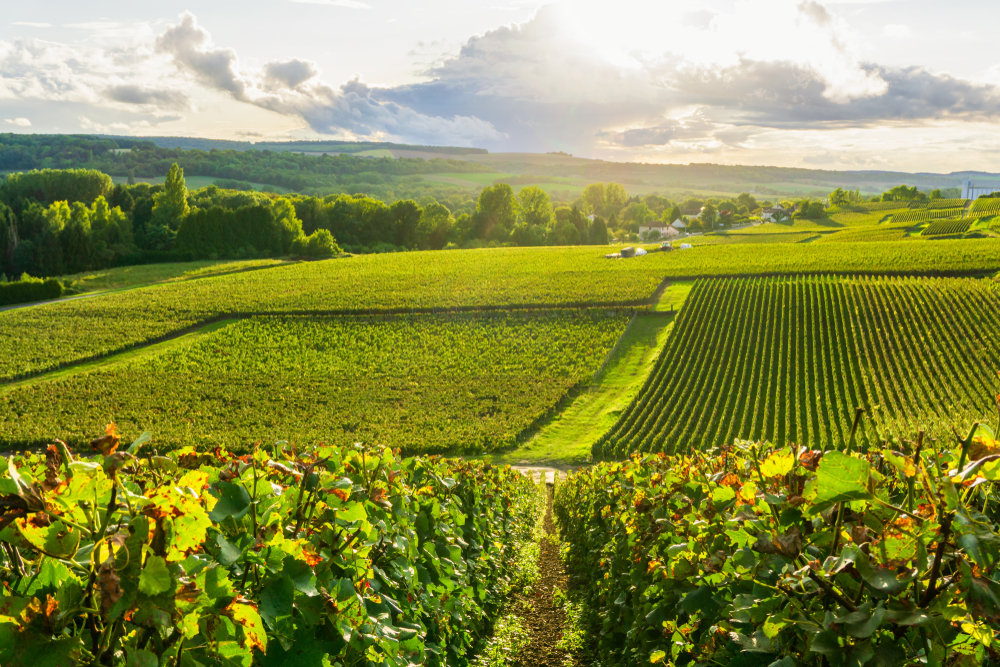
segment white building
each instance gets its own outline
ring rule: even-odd
[[[976,187],[972,181],[967,179],[968,180],[963,181],[961,198],[968,200],[974,200],[983,195],[987,194],[991,194],[995,192],[1000,192],[1000,186]]]
[[[644,224],[639,226],[639,234],[641,238],[648,238],[649,234],[654,231],[659,233],[658,238],[662,238],[675,237],[680,235],[680,231],[673,226],[657,221]]]

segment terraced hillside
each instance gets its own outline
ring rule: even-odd
[[[843,442],[857,406],[868,413],[861,430],[862,441],[911,435],[921,428],[937,434],[945,433],[953,423],[966,423],[995,414],[1000,351],[1000,293],[991,282],[962,279],[797,276],[780,278],[702,280],[696,284],[651,377],[615,426],[594,446],[595,457],[616,457],[638,451],[678,451],[722,444],[741,438],[821,447],[826,443]]]

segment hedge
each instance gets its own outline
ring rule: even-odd
[[[45,280],[33,278],[29,276],[24,276],[17,282],[0,282],[0,306],[4,306],[56,299],[62,295],[63,289],[62,283],[53,277]]]

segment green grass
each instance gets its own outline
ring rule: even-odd
[[[561,412],[548,422],[526,443],[512,451],[493,457],[498,462],[514,464],[568,463],[573,464],[582,463],[589,459],[592,444],[614,425],[621,413],[629,404],[656,363],[657,354],[669,336],[673,319],[658,315],[644,315],[640,314],[620,340],[604,371]]]
[[[685,302],[695,282],[694,280],[678,280],[670,283],[656,303],[654,310],[658,312],[677,312]]]

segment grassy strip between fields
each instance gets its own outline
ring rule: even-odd
[[[672,328],[673,319],[660,315],[639,314],[620,340],[605,368],[592,383],[573,399],[569,406],[546,423],[531,439],[516,449],[493,457],[498,463],[533,463],[550,462],[575,464],[584,462],[589,458],[592,443],[610,429],[641,387],[653,366]],[[672,286],[665,295],[672,293]]]

